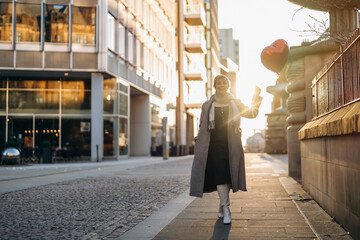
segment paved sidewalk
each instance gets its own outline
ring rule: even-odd
[[[285,155],[271,156],[264,154],[246,154],[247,178],[247,192],[230,193],[231,208],[232,216],[232,225],[223,225],[221,220],[217,219],[217,211],[219,202],[217,193],[205,194],[204,199],[197,198],[190,203],[185,209],[159,233],[153,238],[158,240],[163,239],[352,239],[346,232],[335,223],[331,221],[331,218],[308,196],[303,191],[299,184],[287,176],[282,165]],[[307,215],[313,216],[308,219]],[[305,200],[303,196],[307,197]]]

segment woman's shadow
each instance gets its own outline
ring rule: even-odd
[[[212,234],[211,240],[227,240],[229,236],[230,228],[231,230],[231,225],[224,225],[222,219],[218,219],[215,224],[214,227],[213,236]]]

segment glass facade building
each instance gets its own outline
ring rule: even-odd
[[[159,128],[163,117],[174,118],[173,106],[177,95],[177,86],[175,50],[175,2],[159,0],[62,0],[58,1],[52,0],[8,0],[0,2],[0,149],[1,151],[11,142],[21,148],[24,154],[39,156],[45,147],[50,147],[54,154],[59,150],[65,149],[75,159],[119,158],[123,156],[150,155],[152,147],[159,144]],[[175,123],[170,122],[169,128],[173,129]]]

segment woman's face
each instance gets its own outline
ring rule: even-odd
[[[216,82],[216,83],[214,87],[216,91],[220,93],[224,93],[227,92],[228,88],[229,90],[229,84],[227,80],[225,79],[221,79],[217,81]]]

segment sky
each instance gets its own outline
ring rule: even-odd
[[[307,34],[304,36],[303,30],[310,30],[306,23],[320,27],[313,18],[320,20],[327,20],[329,15],[325,12],[315,11],[303,8],[300,11],[301,6],[293,4],[286,0],[218,0],[218,20],[219,28],[233,28],[233,38],[239,40],[239,60],[240,76],[237,82],[237,90],[238,96],[246,105],[250,106],[253,93],[257,84],[262,90],[263,101],[257,119],[242,119],[243,142],[254,133],[254,129],[265,129],[266,123],[266,118],[265,114],[271,112],[271,103],[273,95],[266,93],[266,87],[276,84],[277,75],[264,67],[261,62],[260,56],[263,49],[278,39],[285,39],[288,43],[289,47],[301,45],[302,40],[315,40],[318,36]]]

